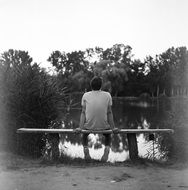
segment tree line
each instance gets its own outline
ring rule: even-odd
[[[188,95],[188,79],[187,75],[188,71],[188,52],[186,47],[170,48],[164,52],[154,57],[148,56],[142,61],[138,59],[134,59],[132,52],[132,48],[123,44],[115,44],[110,48],[104,49],[99,47],[86,49],[85,51],[76,51],[68,53],[57,51],[52,52],[48,60],[55,69],[57,75],[60,79],[63,86],[67,86],[70,92],[82,91],[82,92],[90,90],[89,83],[90,79],[95,75],[98,75],[102,77],[104,82],[103,89],[111,92],[112,96],[139,96],[143,93],[146,93],[153,97],[157,97],[161,94],[169,96],[180,95]]]

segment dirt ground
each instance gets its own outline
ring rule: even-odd
[[[107,190],[155,190],[188,189],[188,168],[187,164],[159,164],[148,162],[134,164],[130,162],[118,164],[90,163],[81,164],[77,163],[72,165],[68,164],[43,164],[39,161],[20,158],[14,158],[14,156],[6,156],[1,154],[0,175],[0,190]]]

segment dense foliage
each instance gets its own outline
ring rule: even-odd
[[[104,49],[98,47],[94,48],[86,49],[86,51],[76,51],[71,53],[67,53],[58,51],[53,51],[48,60],[54,67],[58,75],[61,76],[63,83],[69,88],[71,92],[80,91],[85,91],[89,90],[89,80],[95,75],[99,75],[103,77],[104,83],[103,89],[110,91],[113,96],[139,96],[143,93],[147,93],[151,96],[158,96],[161,94],[169,96],[180,95],[188,95],[188,52],[186,47],[170,48],[161,54],[154,57],[148,56],[142,61],[138,59],[133,59],[130,46],[126,46],[122,44],[116,44],[110,48]]]
[[[64,102],[64,89],[58,87],[57,78],[49,75],[36,64],[37,63],[32,64],[32,59],[27,52],[23,51],[10,50],[3,53],[1,57],[0,64],[1,69],[0,76],[0,84],[1,92],[0,96],[1,108],[1,124],[1,135],[4,143],[8,145],[7,149],[16,150],[16,130],[21,127],[36,128],[48,128],[51,122],[57,119],[63,108]],[[43,140],[41,135],[30,136],[28,135],[26,136],[22,135],[23,139],[20,149],[20,151],[26,150],[30,151],[23,147],[28,146],[33,147],[35,146],[39,148],[37,154],[41,152],[40,150],[44,144]]]

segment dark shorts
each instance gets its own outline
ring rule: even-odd
[[[88,146],[88,137],[89,133],[83,133],[82,136],[82,140],[83,146]],[[111,140],[111,134],[103,134],[103,135],[105,138],[105,143],[104,141],[105,146],[110,146]]]

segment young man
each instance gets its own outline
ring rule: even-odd
[[[80,123],[79,128],[76,129],[76,132],[80,132],[82,129],[87,130],[93,131],[102,130],[112,129],[115,133],[118,130],[114,125],[113,115],[111,107],[112,105],[112,99],[110,93],[101,90],[102,84],[102,79],[99,77],[94,77],[91,81],[90,83],[92,91],[88,92],[87,92],[83,95],[81,104],[82,106],[82,110],[80,118]],[[101,160],[103,161],[107,161],[110,148],[111,136],[110,134],[103,134],[105,137],[105,150]],[[89,156],[88,141],[88,137],[89,133],[85,134],[84,132],[83,134],[83,142],[85,158],[87,160],[91,159],[90,154]]]

